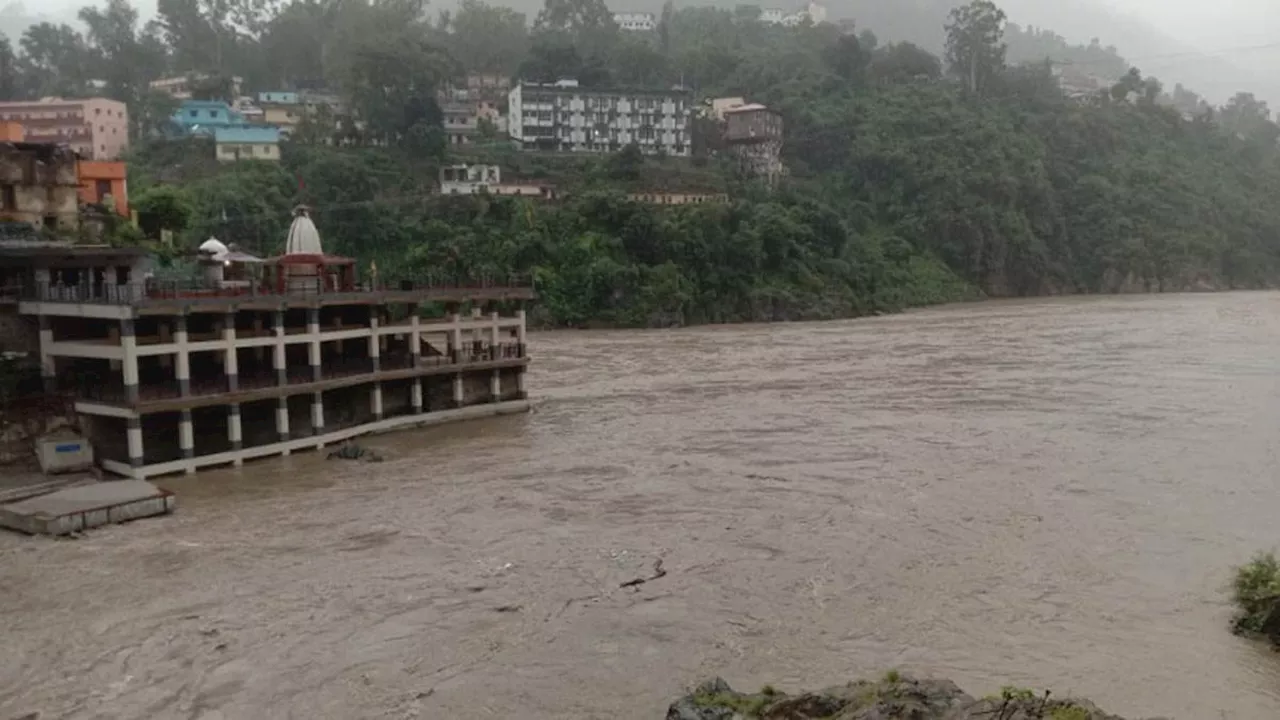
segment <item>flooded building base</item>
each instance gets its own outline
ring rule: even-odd
[[[294,223],[285,255],[264,261],[214,246],[201,255],[210,275],[198,283],[158,283],[146,277],[143,255],[106,247],[28,254],[5,269],[26,287],[16,310],[38,323],[40,367],[48,392],[70,395],[82,434],[92,443],[101,467],[117,475],[139,479],[324,447],[362,434],[527,410],[524,300],[533,299],[532,289],[517,282],[434,280],[401,283],[394,288],[356,281],[354,260],[324,254],[310,220],[302,210]],[[427,302],[445,307],[444,318],[423,319],[419,309]],[[237,278],[234,271],[252,263],[252,273]]]

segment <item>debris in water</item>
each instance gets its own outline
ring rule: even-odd
[[[659,579],[663,577],[667,574],[663,567],[663,561],[660,557],[654,564],[654,574],[647,578],[637,578],[623,583],[618,587],[636,589],[638,586],[650,581]]]

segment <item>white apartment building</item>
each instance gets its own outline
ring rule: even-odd
[[[620,29],[631,31],[651,31],[656,29],[657,25],[657,18],[653,13],[643,12],[622,12],[613,14],[613,19]]]
[[[562,80],[552,84],[519,83],[509,92],[509,135],[523,149],[568,152],[615,152],[634,142],[646,154],[664,153],[671,156],[687,156],[691,155],[693,101],[686,90],[652,91],[587,89],[579,87],[576,80]]]

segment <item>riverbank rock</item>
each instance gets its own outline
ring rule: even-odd
[[[736,692],[721,677],[705,682],[670,706],[665,720],[1125,720],[1118,716],[1107,714],[1088,701],[1054,698],[1050,695],[1023,690],[1007,689],[997,696],[976,700],[948,680],[918,679],[892,672],[878,682],[859,681],[814,692],[790,696],[767,687],[754,694]]]

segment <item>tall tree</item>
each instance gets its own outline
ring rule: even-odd
[[[21,63],[25,77],[26,92],[33,97],[52,96],[83,96],[87,93],[92,65],[92,54],[83,36],[68,25],[54,25],[50,23],[40,23],[27,29],[20,41],[22,53]]]
[[[480,0],[462,0],[450,21],[449,47],[453,55],[468,71],[511,73],[515,71],[528,52],[529,40],[525,15],[506,7],[490,5]]]
[[[958,77],[963,78],[970,92],[978,93],[1004,69],[1007,47],[1003,40],[1006,14],[990,0],[974,0],[967,5],[954,9],[946,26],[947,39],[946,44],[947,61],[951,72]]]

